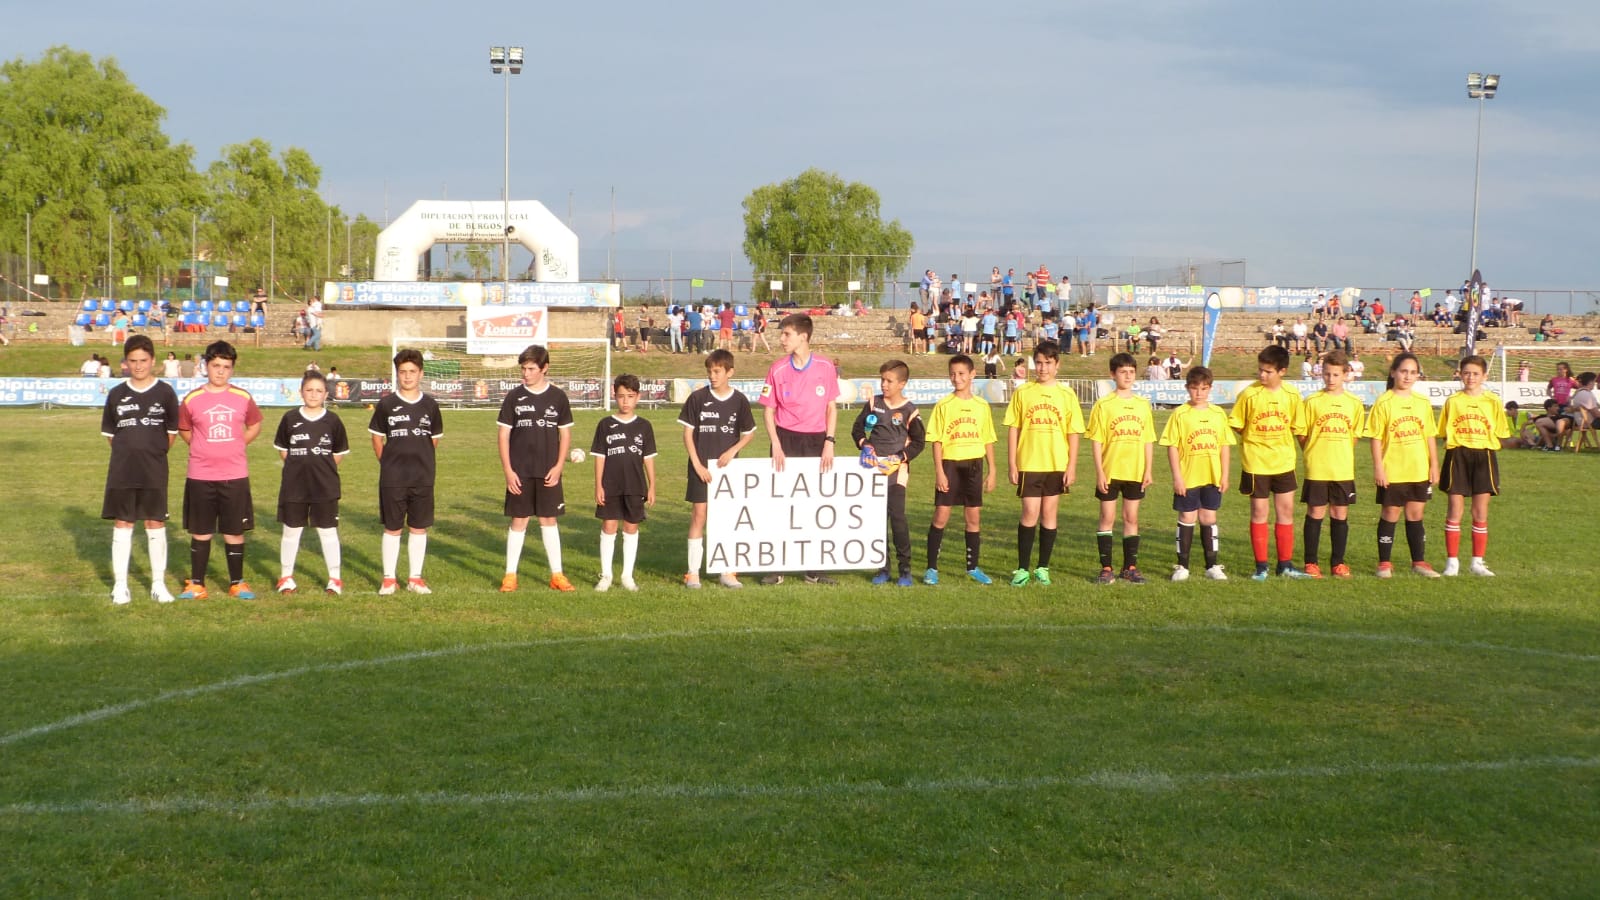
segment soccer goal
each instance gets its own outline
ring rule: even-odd
[[[1588,344],[1561,344],[1552,342],[1521,345],[1502,345],[1496,348],[1492,357],[1489,378],[1499,383],[1495,387],[1506,400],[1517,400],[1521,406],[1536,405],[1545,397],[1547,384],[1557,373],[1557,365],[1564,362],[1570,367],[1573,377],[1585,371],[1600,372],[1600,345]],[[1527,367],[1525,381],[1522,372],[1524,363]]]
[[[390,355],[406,348],[420,350],[423,356],[423,389],[441,402],[460,407],[500,405],[506,393],[522,382],[516,355],[470,354],[466,338],[416,337],[394,337]],[[566,392],[572,407],[610,409],[611,345],[607,338],[552,338],[546,344],[550,354],[549,381]]]

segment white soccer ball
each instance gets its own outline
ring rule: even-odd
[[[569,454],[569,461],[574,464],[578,464],[583,463],[586,458],[586,454],[584,450],[580,448],[573,448]]]

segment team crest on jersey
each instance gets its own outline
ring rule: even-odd
[[[817,396],[821,397],[825,395],[825,390],[824,386],[819,384],[815,388],[815,392]]]
[[[761,396],[766,397],[770,396],[772,392],[772,384],[764,384],[761,390]]]

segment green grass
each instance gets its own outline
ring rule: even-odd
[[[450,411],[440,455],[440,518],[428,550],[433,597],[376,598],[375,464],[364,445],[346,461],[343,529],[348,595],[112,607],[107,600],[109,534],[97,516],[106,452],[93,411],[0,411],[12,515],[0,528],[0,832],[0,894],[597,895],[1590,895],[1600,866],[1593,835],[1600,833],[1600,619],[1582,566],[1594,539],[1591,491],[1600,455],[1502,454],[1507,493],[1491,508],[1493,580],[1372,579],[1374,511],[1365,479],[1351,538],[1357,581],[1093,586],[1092,509],[1081,491],[1067,499],[1052,588],[976,587],[951,576],[939,588],[874,588],[853,573],[840,586],[683,590],[682,451],[663,439],[661,501],[643,527],[641,593],[592,593],[598,528],[587,512],[591,467],[570,469],[563,549],[579,592],[562,596],[538,586],[544,554],[530,539],[519,594],[497,593],[505,533],[491,413]],[[1016,500],[1001,487],[985,506],[984,565],[993,573],[1013,566]],[[1163,473],[1144,508],[1146,570],[1167,571],[1171,522]],[[1223,561],[1237,575],[1249,571],[1243,501],[1229,496],[1223,518]],[[270,524],[278,466],[265,440],[251,450],[258,512]],[[248,576],[262,589],[276,576],[276,526],[251,534]],[[913,482],[911,520],[919,570],[930,494],[923,465]],[[315,539],[302,543],[302,585],[323,573]],[[1431,559],[1442,557],[1442,500],[1430,506]],[[172,528],[172,574],[186,569],[186,536]],[[660,437],[673,435],[673,410],[651,413]],[[575,435],[586,444],[597,414],[581,412]],[[135,582],[145,573],[144,541],[135,539]],[[366,413],[342,412],[357,437]],[[174,456],[174,509],[184,465]]]

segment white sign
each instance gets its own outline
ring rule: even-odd
[[[214,276],[214,283],[216,286],[223,287],[229,286],[230,282],[228,276]]]
[[[857,291],[861,290],[861,281],[847,281],[847,291]]]
[[[476,306],[467,308],[467,351],[471,354],[493,354],[516,355],[531,344],[547,345],[549,337],[549,311],[542,307]]]
[[[771,280],[769,286],[770,290],[777,291],[783,290],[784,282],[780,280]]]
[[[33,277],[33,284],[37,285],[46,286],[50,283],[50,276],[47,274],[35,274]]]
[[[818,458],[788,457],[783,473],[774,471],[770,459],[735,459],[728,468],[712,467],[708,493],[706,566],[708,573],[777,571],[870,570],[887,566],[887,476],[859,467],[852,457],[837,458],[831,471],[822,474]]]

